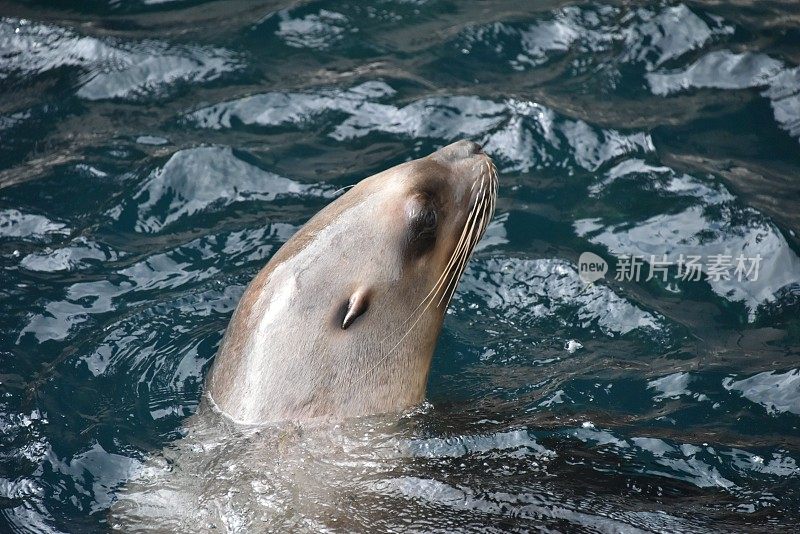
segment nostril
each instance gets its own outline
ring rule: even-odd
[[[482,154],[483,152],[481,145],[477,143],[471,141],[467,141],[469,151],[470,155]]]
[[[481,145],[475,142],[467,140],[460,140],[442,148],[430,155],[431,158],[449,162],[455,162],[465,158],[469,158],[473,156],[484,154]]]
[[[473,156],[477,154],[483,154],[483,148],[477,143],[473,141],[468,141],[465,139],[458,142],[458,152],[459,157],[466,158]]]

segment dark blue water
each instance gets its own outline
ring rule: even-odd
[[[359,457],[338,463],[350,492],[369,498],[331,501],[312,514],[299,506],[295,482],[272,485],[286,465],[245,478],[219,477],[223,464],[210,464],[204,502],[222,503],[217,513],[228,531],[350,529],[626,531],[791,531],[800,519],[800,171],[800,7],[796,2],[490,2],[404,1],[304,3],[97,0],[69,6],[63,2],[19,1],[0,4],[0,531],[95,532],[110,528],[108,511],[122,487],[183,433],[182,426],[197,407],[205,374],[243,287],[290,235],[348,184],[463,137],[482,142],[501,172],[497,214],[461,283],[445,324],[428,385],[429,406],[404,418],[385,439],[342,448]],[[579,256],[590,251],[609,264],[606,276],[589,286],[579,276]],[[699,279],[679,275],[677,261],[699,257]],[[641,277],[621,276],[627,254],[643,259]],[[389,442],[402,444],[402,461],[376,461]],[[248,486],[261,498],[240,503],[229,490]],[[321,471],[332,466],[297,445]],[[737,271],[738,257],[746,268],[759,257],[757,273]],[[660,258],[672,264],[649,277]]]

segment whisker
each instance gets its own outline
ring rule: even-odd
[[[474,217],[470,226],[467,242],[470,246],[464,247],[464,251],[456,267],[453,272],[458,274],[454,276],[450,275],[450,279],[437,305],[439,307],[447,294],[450,293],[451,297],[455,290],[455,287],[462,271],[468,260],[474,246],[472,242],[474,238],[475,230],[479,227],[475,224],[478,218]],[[475,213],[478,213],[482,208],[485,198],[483,197],[480,204],[476,206]],[[451,292],[450,288],[450,284],[453,284],[453,288]]]
[[[448,262],[439,278],[426,296],[422,299],[420,303],[411,313],[407,319],[403,321],[402,325],[406,324],[425,303],[430,298],[435,298],[435,295],[440,285],[447,275],[459,252],[463,245],[466,241],[465,238],[468,232],[468,224],[471,218],[475,216],[475,212],[473,211],[469,214],[468,218],[458,242]],[[483,180],[481,180],[481,187],[479,190],[478,194],[481,195],[483,191]],[[399,328],[395,330],[395,332],[400,329]],[[477,181],[473,185],[473,187]]]
[[[381,341],[381,345],[393,336],[413,319],[412,323],[390,350],[373,365],[355,380],[354,384],[362,380],[389,358],[389,357],[414,329],[441,291],[436,308],[440,307],[446,301],[445,308],[450,303],[463,273],[478,242],[484,234],[494,212],[498,182],[497,169],[489,159],[485,163],[486,170],[480,174],[480,180],[475,180],[470,189],[470,194],[478,187],[475,203],[467,216],[460,236],[440,276],[426,295],[404,321]]]
[[[457,270],[452,277],[453,284],[452,289],[448,289],[447,293],[443,295],[442,301],[447,294],[447,301],[444,307],[447,307],[454,296],[457,286],[473,252],[475,246],[481,237],[483,230],[482,226],[484,223],[482,218],[481,224],[477,226],[470,235],[470,242],[468,247],[460,262]]]

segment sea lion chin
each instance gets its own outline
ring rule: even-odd
[[[417,160],[406,162],[365,179],[316,214],[279,250],[247,287],[232,317],[207,380],[204,401],[234,421],[247,425],[286,420],[334,420],[376,413],[399,412],[423,401],[430,364],[447,307],[471,254],[493,215],[498,184],[496,167],[475,142],[459,141]]]

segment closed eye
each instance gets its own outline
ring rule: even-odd
[[[418,213],[410,222],[410,227],[409,231],[418,238],[427,236],[436,232],[437,218],[436,212],[434,209],[426,208]]]
[[[428,202],[418,204],[411,214],[409,214],[408,227],[408,242],[411,250],[415,255],[420,255],[432,248],[435,243],[436,239],[438,217],[435,207]]]

